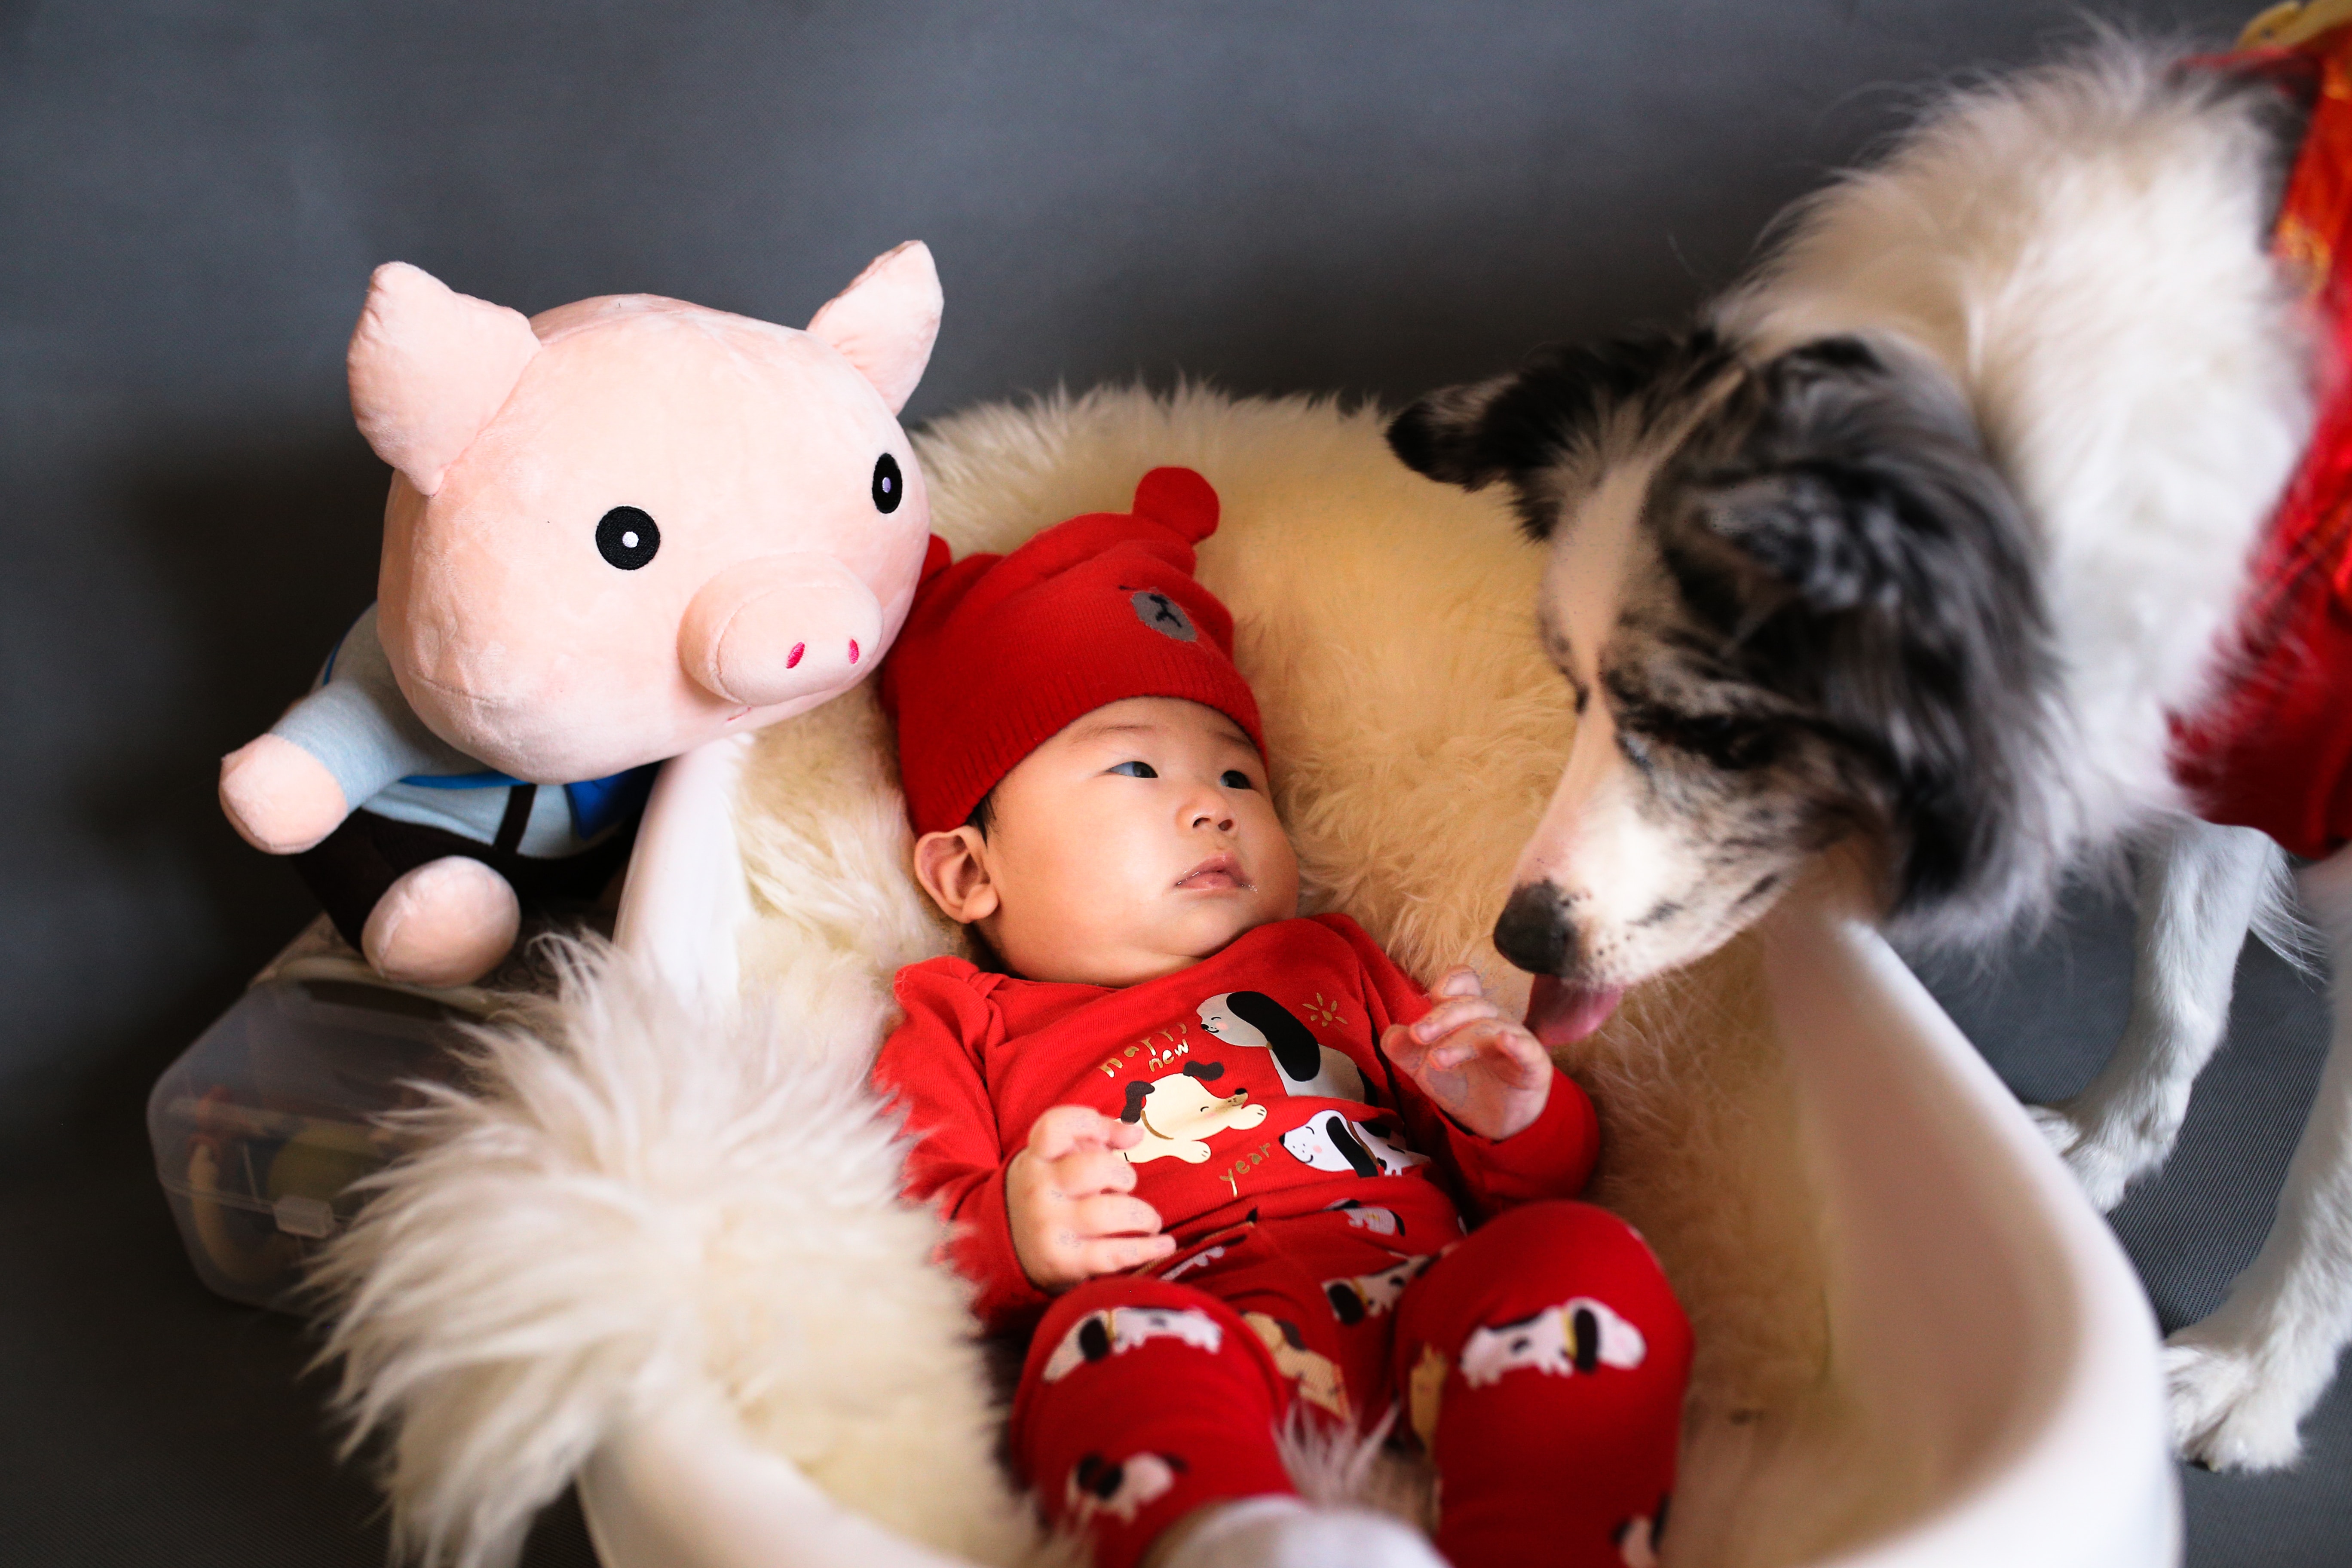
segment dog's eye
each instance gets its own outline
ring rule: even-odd
[[[1675,736],[1676,743],[1704,758],[1710,765],[1727,772],[1747,772],[1771,764],[1780,753],[1780,732],[1770,726],[1717,717],[1687,723],[1687,733]]]
[[[1130,760],[1115,765],[1107,771],[1111,773],[1141,779],[1156,779],[1159,775],[1150,763],[1137,760]]]
[[[900,467],[892,454],[885,453],[878,459],[874,468],[871,482],[871,492],[873,502],[878,511],[885,514],[894,513],[903,500],[904,479]]]
[[[597,549],[609,564],[621,571],[635,571],[646,565],[656,554],[660,542],[660,531],[648,513],[635,507],[623,506],[612,509],[601,517],[594,534]]]
[[[1254,790],[1255,786],[1248,775],[1240,770],[1229,768],[1221,776],[1220,784],[1226,788],[1244,790]]]

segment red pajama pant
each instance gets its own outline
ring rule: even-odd
[[[1085,1532],[1100,1568],[1129,1568],[1162,1529],[1212,1500],[1295,1490],[1277,1451],[1276,1428],[1302,1406],[1308,1419],[1367,1426],[1394,1406],[1433,1458],[1440,1483],[1437,1548],[1457,1568],[1649,1568],[1671,1488],[1690,1351],[1689,1327],[1654,1258],[1632,1228],[1601,1208],[1560,1200],[1517,1206],[1440,1251],[1414,1251],[1333,1211],[1265,1222],[1202,1241],[1149,1276],[1105,1276],[1061,1296],[1045,1316],[1029,1353],[1011,1420],[1014,1452],[1051,1518]]]

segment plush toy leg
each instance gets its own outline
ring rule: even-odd
[[[444,986],[468,984],[490,971],[512,947],[520,927],[520,907],[515,891],[506,879],[482,861],[451,855],[414,868],[398,879],[374,906],[363,929],[362,946],[368,962],[388,979],[416,984]]]

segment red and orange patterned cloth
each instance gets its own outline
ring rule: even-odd
[[[2310,104],[2309,120],[2273,232],[2272,251],[2302,286],[2326,338],[2320,406],[2310,442],[2259,547],[2239,627],[2240,647],[2230,687],[2200,713],[2175,724],[2175,770],[2210,821],[2260,828],[2299,857],[2320,858],[2352,841],[2352,25],[2339,25],[2297,43],[2251,47],[2197,65],[2265,77]]]

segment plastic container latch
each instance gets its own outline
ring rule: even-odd
[[[278,1197],[272,1205],[272,1214],[278,1231],[310,1239],[321,1239],[331,1235],[335,1227],[335,1215],[331,1203],[314,1196],[290,1194]]]

